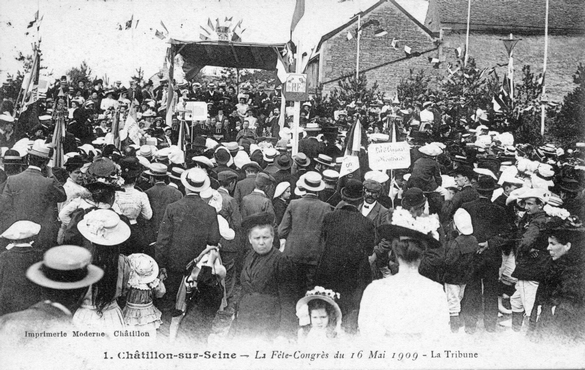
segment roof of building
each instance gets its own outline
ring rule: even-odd
[[[470,30],[475,31],[484,31],[498,33],[506,33],[510,32],[530,34],[539,33],[544,33],[546,0],[471,0]],[[585,34],[585,0],[557,0],[549,4],[549,34]],[[460,0],[430,0],[429,9],[425,23],[434,30],[438,31],[438,25],[432,24],[433,16],[437,17],[442,27],[461,28],[466,28],[468,7],[468,2]]]
[[[410,19],[419,27],[426,33],[431,37],[438,37],[437,33],[432,31],[424,25],[415,17],[394,0],[380,0],[364,11],[360,13],[362,17],[367,15],[382,5],[382,4],[389,3],[393,4],[397,9],[403,13]],[[322,44],[327,40],[331,38],[347,28],[357,22],[357,17],[352,18],[352,19],[322,36],[320,40],[315,49],[315,53],[319,51]]]

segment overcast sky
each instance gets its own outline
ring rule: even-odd
[[[49,68],[44,72],[57,79],[69,68],[80,65],[84,59],[98,77],[108,76],[111,82],[118,79],[126,83],[137,67],[142,67],[147,77],[157,72],[163,64],[167,44],[154,36],[155,29],[163,31],[159,21],[164,21],[172,38],[195,41],[199,39],[200,25],[206,25],[208,19],[231,17],[235,20],[242,19],[243,41],[252,42],[283,43],[288,41],[290,24],[296,0],[38,0],[0,0],[0,81],[4,81],[7,73],[15,73],[21,66],[14,58],[20,50],[25,54],[32,54],[33,33],[26,37],[27,26],[38,9],[43,17],[41,29],[43,64]],[[336,0],[306,0],[306,14],[296,28],[305,45],[315,45],[321,36],[349,20],[352,15],[371,6],[378,0],[351,0],[343,2]],[[405,8],[422,21],[428,5],[426,0],[398,0]],[[119,31],[118,25],[123,24],[133,16],[134,21],[139,20],[137,27],[131,30]]]

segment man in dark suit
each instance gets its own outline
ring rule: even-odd
[[[465,329],[466,333],[472,333],[476,330],[476,326],[479,315],[483,310],[484,328],[489,332],[495,332],[496,328],[498,311],[498,292],[499,270],[502,260],[502,253],[501,246],[505,243],[512,226],[508,224],[506,214],[504,209],[490,201],[495,185],[495,181],[492,177],[483,176],[479,178],[477,190],[479,194],[478,199],[463,204],[461,208],[465,209],[471,217],[474,233],[480,247],[474,265],[474,272],[465,289],[465,293],[462,303],[462,313],[465,323]]]
[[[319,154],[323,154],[325,149],[325,144],[319,141],[316,136],[318,135],[321,129],[317,123],[308,123],[305,128],[305,132],[308,136],[304,138],[299,141],[298,151],[304,153],[309,158],[317,158]]]
[[[285,212],[282,220],[278,228],[278,237],[286,240],[284,255],[290,257],[297,266],[297,284],[298,292],[302,295],[313,287],[314,277],[317,264],[324,247],[323,232],[323,221],[326,215],[332,210],[329,204],[319,200],[318,193],[326,187],[320,174],[314,171],[309,171],[299,179],[300,186],[306,193],[299,199],[292,200]]]
[[[166,277],[167,299],[174,301],[182,279],[187,264],[197,257],[208,246],[218,246],[220,239],[219,228],[215,209],[201,200],[200,193],[210,187],[210,180],[205,170],[198,168],[193,168],[182,173],[181,180],[187,193],[183,198],[167,206],[160,226],[156,245],[155,258],[160,268],[162,278]]]
[[[479,198],[478,193],[472,185],[472,180],[474,177],[474,173],[472,168],[468,166],[461,166],[454,171],[455,181],[456,185],[460,188],[460,191],[454,195],[452,200],[444,201],[441,212],[441,222],[444,223],[451,220],[456,210],[464,204],[464,203],[473,201]]]
[[[241,248],[241,233],[240,231],[242,219],[237,202],[230,194],[234,189],[237,179],[237,175],[230,171],[221,171],[218,175],[220,186],[218,190],[222,198],[222,208],[219,214],[226,219],[230,228],[236,232],[236,236],[231,240],[221,239],[221,244],[220,255],[222,259],[222,263],[226,269],[225,287],[226,289],[227,310],[232,312],[235,301],[233,303],[234,289],[243,256],[243,248]]]
[[[264,173],[259,173],[255,179],[255,186],[254,190],[243,198],[240,207],[242,218],[245,218],[251,215],[262,212],[269,212],[274,218],[275,214],[274,209],[271,201],[266,194],[272,193],[275,181],[273,177]]]
[[[34,143],[32,148],[28,152],[29,167],[19,175],[10,176],[4,184],[0,202],[0,212],[4,213],[3,218],[6,222],[1,231],[5,230],[8,226],[19,220],[29,220],[41,225],[41,230],[36,240],[35,247],[46,249],[56,245],[57,234],[60,227],[57,216],[57,203],[65,201],[67,197],[63,187],[54,176],[47,177],[44,175],[53,150],[46,144],[39,140]]]
[[[364,201],[359,205],[358,210],[367,218],[373,221],[376,228],[382,224],[391,222],[392,213],[385,207],[381,205],[378,201],[382,188],[382,185],[378,182],[374,180],[367,180],[363,182],[364,190]]]
[[[323,232],[325,244],[315,276],[315,284],[340,293],[340,305],[344,319],[342,325],[350,332],[356,332],[359,306],[364,289],[371,282],[372,278],[368,258],[373,252],[375,240],[375,228],[373,222],[362,215],[358,209],[358,205],[363,201],[363,187],[361,182],[351,178],[341,192],[342,201],[337,209],[325,216],[323,224]]]
[[[167,166],[161,163],[152,163],[149,170],[145,171],[145,174],[150,176],[154,185],[145,192],[148,197],[153,213],[152,217],[149,221],[151,226],[149,230],[150,234],[148,240],[149,244],[156,241],[158,236],[158,231],[165,212],[168,205],[177,201],[182,198],[182,193],[177,189],[168,185],[169,181]]]
[[[255,180],[259,172],[262,170],[260,165],[256,162],[252,161],[242,166],[242,169],[245,173],[246,177],[238,182],[237,183],[234,190],[234,197],[239,205],[241,206],[242,200],[245,196],[251,194],[255,187]]]

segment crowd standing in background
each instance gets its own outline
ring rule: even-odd
[[[35,330],[74,326],[108,333],[128,327],[147,332],[159,340],[190,340],[213,343],[242,338],[326,344],[361,335],[368,338],[433,337],[514,331],[538,341],[558,338],[581,341],[585,338],[584,164],[585,142],[572,148],[516,142],[504,123],[496,123],[481,108],[469,117],[464,105],[450,106],[431,95],[422,95],[413,100],[381,99],[367,106],[357,99],[336,110],[332,116],[320,116],[316,101],[302,103],[298,153],[292,154],[292,121],[282,109],[280,90],[247,83],[236,87],[217,82],[177,84],[173,104],[178,109],[167,126],[167,82],[141,84],[133,79],[127,88],[119,81],[106,88],[101,80],[73,85],[63,78],[37,104],[38,123],[27,111],[14,120],[14,104],[3,101],[0,118],[1,169],[0,174],[0,333],[8,333],[16,324],[35,325]],[[389,171],[372,170],[368,163],[368,145],[391,141],[392,131],[410,146],[410,167]],[[208,119],[186,123],[180,107],[189,100],[207,103]],[[340,169],[357,136],[359,169],[348,174]],[[61,148],[52,147],[55,125],[66,123]],[[54,166],[54,150],[63,150],[65,161],[61,167]]]

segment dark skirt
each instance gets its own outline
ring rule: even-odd
[[[281,310],[279,298],[273,295],[256,293],[250,293],[243,296],[238,305],[238,309],[236,319],[232,328],[236,337],[249,337],[269,339],[277,337],[280,324],[280,314]]]

